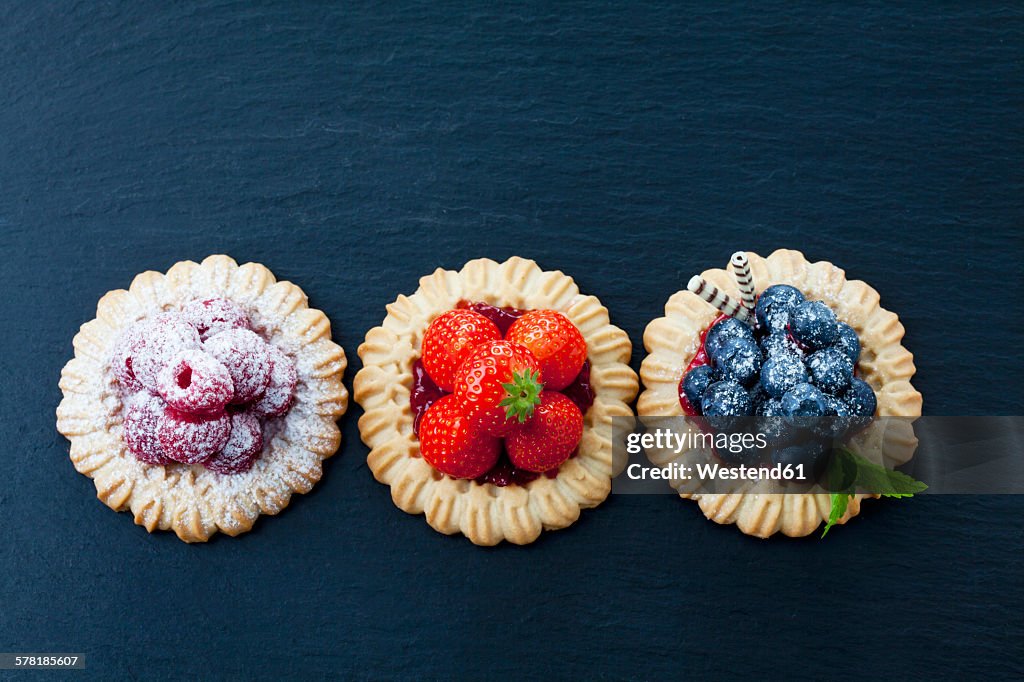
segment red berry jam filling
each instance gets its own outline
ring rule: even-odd
[[[591,382],[591,368],[589,360],[585,360],[579,373],[571,383],[563,389],[560,392],[570,399],[579,408],[581,413],[585,415],[594,402],[596,395],[595,391]]]
[[[460,309],[469,309],[482,315],[490,320],[496,325],[503,336],[505,335],[513,323],[527,311],[511,307],[498,307],[482,302],[472,302],[461,300],[457,303],[456,307]]]
[[[219,474],[237,474],[251,469],[263,451],[265,422],[285,415],[293,403],[298,378],[294,362],[283,352],[253,331],[249,318],[237,304],[224,298],[194,300],[177,311],[167,311],[131,326],[116,343],[111,358],[111,370],[125,406],[123,436],[127,448],[143,463],[163,466],[200,464]]]
[[[729,316],[722,314],[717,317],[701,334],[699,347],[694,357],[685,369],[678,385],[678,393],[680,404],[685,415],[690,416],[699,416],[699,412],[690,403],[683,390],[683,382],[691,370],[697,367],[711,364],[711,360],[707,352],[705,345],[705,340],[710,329]]]
[[[435,384],[426,371],[421,360],[417,359],[413,365],[413,385],[410,395],[410,406],[414,414],[414,432],[418,434],[421,420],[426,411],[438,400],[448,394]]]
[[[424,369],[422,361],[417,358],[412,367],[413,384],[410,396],[410,406],[414,415],[414,432],[418,435],[422,417],[435,401],[449,394],[437,386]],[[494,467],[482,476],[474,480],[479,483],[489,483],[501,487],[512,485],[524,485],[540,477],[541,474],[514,467],[503,445],[502,453]],[[485,303],[460,300],[455,308],[473,310],[493,322],[504,335],[516,320],[529,311],[510,307],[499,307]],[[590,375],[590,362],[586,360],[576,378],[560,392],[570,399],[585,415],[596,399]],[[555,478],[558,472],[557,468],[543,473],[547,478]]]

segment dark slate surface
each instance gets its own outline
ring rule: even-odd
[[[398,511],[366,469],[355,406],[343,420],[345,442],[315,491],[244,537],[188,547],[166,534],[151,536],[96,501],[91,481],[74,473],[54,424],[59,369],[71,354],[71,338],[106,290],[126,286],[136,272],[218,252],[260,262],[301,285],[329,316],[349,358],[389,301],[438,266],[457,267],[470,257],[520,254],[574,275],[584,290],[599,295],[638,346],[645,325],[693,272],[725,263],[732,250],[797,247],[874,284],[905,323],[929,414],[1021,414],[1022,175],[1022,15],[1019,5],[932,3],[915,11],[818,3],[684,8],[667,4],[571,5],[554,14],[541,5],[504,10],[407,2],[340,9],[203,1],[178,10],[129,3],[5,4],[0,11],[0,221],[3,248],[0,355],[5,453],[0,462],[0,650],[81,651],[96,679],[341,676],[351,678],[661,678],[783,674],[791,678],[1022,675],[1021,498],[932,498],[867,504],[863,516],[826,539],[758,541],[704,520],[695,505],[666,496],[612,499],[567,531],[546,535],[531,547],[478,549]]]

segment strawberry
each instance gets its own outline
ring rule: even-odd
[[[583,418],[581,411],[569,398],[555,391],[543,391],[540,404],[529,421],[515,425],[505,439],[505,446],[511,461],[518,468],[533,472],[543,472],[556,468],[568,459],[579,443],[582,436]]]
[[[423,417],[419,429],[420,452],[424,460],[437,470],[456,478],[473,479],[483,475],[495,465],[501,452],[501,440],[482,432],[469,420],[455,396],[447,395],[431,405]]]
[[[493,436],[502,436],[516,423],[525,422],[532,414],[535,407],[539,402],[543,386],[540,363],[525,346],[505,340],[485,342],[475,346],[457,370],[454,391],[465,412],[485,432]]]
[[[554,391],[562,390],[570,384],[578,375],[587,356],[586,342],[577,328],[567,317],[553,310],[534,310],[525,313],[510,327],[506,335],[506,339],[526,346],[539,360],[546,389]]]
[[[421,347],[423,365],[430,377],[438,387],[449,392],[453,390],[455,375],[459,366],[475,345],[485,341],[501,339],[501,333],[494,323],[479,313],[466,309],[457,309],[446,312],[434,320],[425,332]]]

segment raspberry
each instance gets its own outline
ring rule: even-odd
[[[176,312],[164,312],[138,326],[136,332],[138,336],[130,351],[130,367],[141,384],[155,393],[158,389],[158,374],[179,350],[200,347],[200,340],[198,332]]]
[[[235,395],[231,402],[235,404],[244,404],[259,398],[269,383],[271,370],[267,344],[253,331],[241,329],[230,329],[209,338],[204,346],[205,350],[224,365],[230,374],[234,385]]]
[[[233,382],[227,368],[210,355],[201,350],[188,349],[178,351],[158,375],[158,392],[169,405],[177,410],[191,413],[202,412],[219,412],[230,401],[234,394]]]
[[[159,465],[167,465],[174,461],[165,455],[157,434],[157,425],[163,413],[163,403],[158,397],[145,393],[141,393],[128,402],[123,424],[123,438],[125,443],[138,460],[146,464]]]
[[[119,338],[114,347],[111,359],[111,368],[123,394],[131,394],[143,390],[144,386],[138,381],[132,368],[132,353],[140,339],[137,325],[131,325]]]
[[[287,412],[292,402],[294,390],[297,383],[297,374],[294,363],[284,352],[271,344],[267,344],[269,357],[271,364],[270,381],[262,397],[253,405],[252,409],[258,416],[271,417],[281,416]]]
[[[182,317],[196,328],[203,341],[219,333],[233,328],[250,329],[251,325],[248,316],[238,305],[228,299],[220,298],[194,300],[184,306],[181,310]]]
[[[263,439],[260,421],[255,415],[249,412],[242,412],[231,415],[231,430],[229,439],[220,452],[203,463],[206,468],[219,474],[234,474],[241,473],[250,470],[263,449]]]
[[[229,439],[231,432],[231,416],[223,412],[215,416],[198,415],[181,412],[167,405],[158,421],[157,434],[165,455],[178,462],[192,464],[203,462],[222,449]]]

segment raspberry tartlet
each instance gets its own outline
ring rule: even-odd
[[[93,479],[99,499],[116,511],[131,510],[136,522],[149,530],[173,530],[184,542],[203,542],[219,531],[233,536],[249,531],[260,514],[276,514],[287,506],[293,493],[309,492],[322,475],[322,460],[334,454],[341,443],[336,420],[345,412],[349,396],[341,381],[347,363],[343,349],[331,341],[330,323],[322,311],[309,308],[303,290],[289,282],[277,282],[268,268],[253,262],[240,266],[228,256],[211,256],[200,263],[178,262],[165,274],[149,271],[136,276],[129,289],[110,291],[98,302],[96,319],[84,324],[74,339],[75,356],[63,369],[60,384],[64,397],[57,411],[57,428],[71,441],[70,456],[77,471]]]
[[[809,470],[820,470],[827,462],[830,442],[843,437],[856,450],[874,452],[882,465],[895,466],[910,460],[917,445],[910,422],[921,415],[922,395],[909,383],[915,372],[912,354],[901,344],[905,331],[897,315],[880,307],[878,292],[862,281],[847,280],[844,271],[829,262],[808,262],[799,251],[778,250],[766,258],[741,251],[732,257],[733,274],[723,269],[707,270],[667,301],[664,317],[653,320],[644,331],[647,354],[639,373],[645,388],[638,401],[639,417],[700,416],[708,422],[746,417],[774,418],[765,423],[788,426],[790,434],[767,434],[781,441],[771,452],[772,464],[805,464]],[[809,535],[831,516],[831,495],[819,487],[792,493],[743,492],[715,493],[702,491],[700,482],[673,482],[681,497],[695,499],[706,516],[720,524],[736,524],[743,533],[765,538],[778,532],[794,537]],[[658,466],[696,456],[696,451],[679,454],[649,448],[648,457]],[[856,494],[837,523],[843,523],[858,514],[864,494]],[[872,416],[909,418],[887,424],[871,423]],[[742,463],[727,461],[725,453],[715,453],[726,464]],[[797,432],[807,434],[803,441],[792,436]]]
[[[573,279],[561,272],[543,271],[534,261],[514,257],[500,264],[487,258],[470,261],[458,272],[440,269],[420,280],[419,290],[388,305],[383,325],[370,330],[358,351],[364,366],[355,378],[354,395],[366,412],[358,421],[362,439],[371,449],[367,462],[376,479],[390,486],[394,503],[409,514],[424,514],[431,527],[445,534],[462,533],[477,545],[532,543],[543,530],[562,529],[577,521],[581,509],[598,506],[609,495],[613,473],[611,417],[633,417],[629,404],[638,392],[638,378],[628,365],[632,345],[624,331],[610,324],[608,312],[596,297],[581,295]]]

